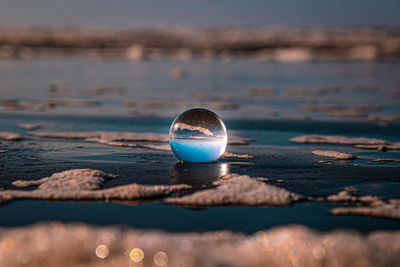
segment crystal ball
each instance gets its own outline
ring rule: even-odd
[[[169,136],[170,147],[178,159],[184,162],[200,163],[213,162],[217,161],[224,152],[226,148],[228,139],[225,125],[219,116],[210,110],[199,108],[195,108],[186,111],[179,115],[174,121],[171,126]]]

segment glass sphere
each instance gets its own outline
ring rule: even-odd
[[[172,124],[170,129],[169,138],[171,149],[178,159],[184,162],[194,162],[201,163],[217,161],[224,152],[226,148],[228,139],[227,136],[226,128],[222,120],[213,112],[206,109],[197,108],[185,111],[176,118]]]

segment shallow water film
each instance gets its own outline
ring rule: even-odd
[[[367,1],[336,4],[311,1],[302,3],[278,4],[256,1],[244,4],[239,1],[212,1],[183,3],[174,0],[161,4],[118,1],[118,7],[106,1],[92,5],[73,0],[67,3],[36,4],[0,3],[0,266],[336,266],[400,266],[400,20],[394,13],[400,6],[395,0],[382,3]],[[266,22],[281,13],[295,21],[303,10],[302,24],[285,23],[275,26]],[[70,20],[84,23],[78,26],[56,24]],[[29,6],[30,16],[21,17],[20,12]],[[101,22],[107,24],[111,13],[115,23],[100,27]],[[185,17],[178,10],[196,10]],[[202,23],[189,27],[188,23],[200,19]],[[162,17],[166,26],[154,26]],[[22,24],[7,26],[13,19]],[[24,21],[32,23],[32,27],[23,25]]]

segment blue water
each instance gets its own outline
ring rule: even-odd
[[[223,139],[206,141],[202,140],[184,139],[170,139],[170,145],[172,150],[177,157],[179,159],[185,162],[212,162],[218,160],[220,156],[224,153],[227,143],[227,139]]]

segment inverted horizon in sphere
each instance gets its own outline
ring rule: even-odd
[[[228,138],[227,135],[226,128],[222,120],[214,112],[204,109],[198,108],[196,109],[191,109],[184,112],[175,119],[171,126],[169,138],[171,149],[178,159],[184,162],[201,163],[217,161],[224,152],[226,148]]]

